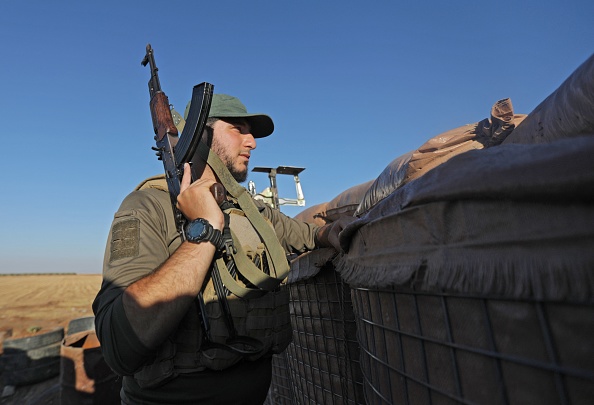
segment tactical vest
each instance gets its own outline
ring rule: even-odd
[[[153,361],[134,374],[135,381],[143,388],[157,387],[180,374],[198,372],[205,369],[222,370],[235,364],[244,359],[252,361],[267,355],[282,352],[291,341],[292,333],[289,312],[289,293],[285,285],[279,282],[287,277],[288,265],[284,250],[280,247],[271,223],[260,214],[247,192],[233,180],[236,185],[230,185],[226,173],[219,174],[221,163],[211,161],[219,158],[207,150],[202,150],[211,165],[236,203],[224,209],[233,241],[233,248],[229,247],[227,252],[239,269],[235,275],[230,272],[224,256],[216,258],[202,291],[203,308],[197,299],[193,302],[176,331],[161,345]],[[258,342],[258,351],[249,345],[243,354],[228,349],[230,331],[224,310],[213,277],[219,275],[225,287],[226,301],[237,337]],[[164,175],[152,179],[150,187],[168,191]],[[271,246],[271,234],[278,245]],[[262,234],[267,234],[266,244]],[[246,206],[252,217],[246,214]]]

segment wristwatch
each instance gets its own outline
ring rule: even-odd
[[[198,218],[187,223],[185,227],[185,233],[187,241],[194,243],[199,243],[207,241],[211,242],[219,251],[222,247],[222,231],[215,229],[206,219]]]

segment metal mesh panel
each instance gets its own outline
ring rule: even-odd
[[[594,304],[519,300],[418,292],[410,290],[373,289],[353,289],[353,303],[361,349],[361,366],[364,376],[366,401],[371,404],[589,404],[594,397]]]
[[[282,353],[273,355],[272,360],[272,376],[271,385],[266,399],[264,405],[291,405],[295,404],[295,395],[293,391],[293,386],[288,367],[287,352],[285,351]]]
[[[350,296],[350,288],[344,284],[331,265],[326,265],[316,276],[289,285],[291,296],[290,306],[293,329],[293,341],[287,349],[289,367],[297,404],[352,404],[363,403],[363,382],[359,362],[359,347],[356,337],[356,326]]]

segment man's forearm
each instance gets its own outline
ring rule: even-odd
[[[147,348],[154,348],[164,341],[177,326],[183,317],[192,301],[200,291],[213,258],[215,250],[214,246],[209,243],[196,244],[184,242],[160,267],[150,274],[127,287],[123,295],[123,304],[126,315],[133,329],[140,340]]]
[[[315,239],[316,248],[327,247],[331,246],[328,240],[328,236],[331,226],[328,224],[325,225],[320,227],[316,230]]]

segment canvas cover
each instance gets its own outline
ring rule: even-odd
[[[594,135],[594,53],[564,81],[560,87],[535,108],[521,124],[513,132],[510,136],[505,139],[503,143],[543,143],[586,134]]]
[[[327,205],[325,215],[329,222],[332,222],[336,220],[341,216],[346,215],[352,216],[355,212],[365,194],[367,193],[370,187],[375,182],[372,180],[356,185],[344,191],[331,200]]]
[[[360,205],[356,210],[355,215],[360,216],[399,187],[419,177],[455,156],[471,150],[486,148],[500,144],[526,116],[514,114],[512,102],[507,98],[498,101],[492,106],[490,117],[478,122],[462,126],[442,133],[430,139],[417,149],[398,157],[391,162],[377,178],[363,197]]]
[[[295,217],[295,219],[321,226],[325,225],[327,222],[319,213],[325,213],[328,202],[322,202],[324,203],[317,204],[309,207],[299,213]]]
[[[373,182],[373,180],[372,180],[350,187],[339,194],[330,201],[318,204],[308,208],[295,216],[295,218],[303,221],[321,226],[334,221],[344,215],[353,216],[363,197]]]
[[[401,187],[348,227],[341,235],[341,243],[348,251],[340,260],[337,270],[349,285],[360,287],[409,286],[414,282],[422,289],[440,288],[460,291],[521,297],[532,296],[553,299],[592,299],[594,295],[594,205],[594,137],[585,136],[546,144],[526,145],[504,145],[494,148],[472,151],[456,156],[415,181]]]

